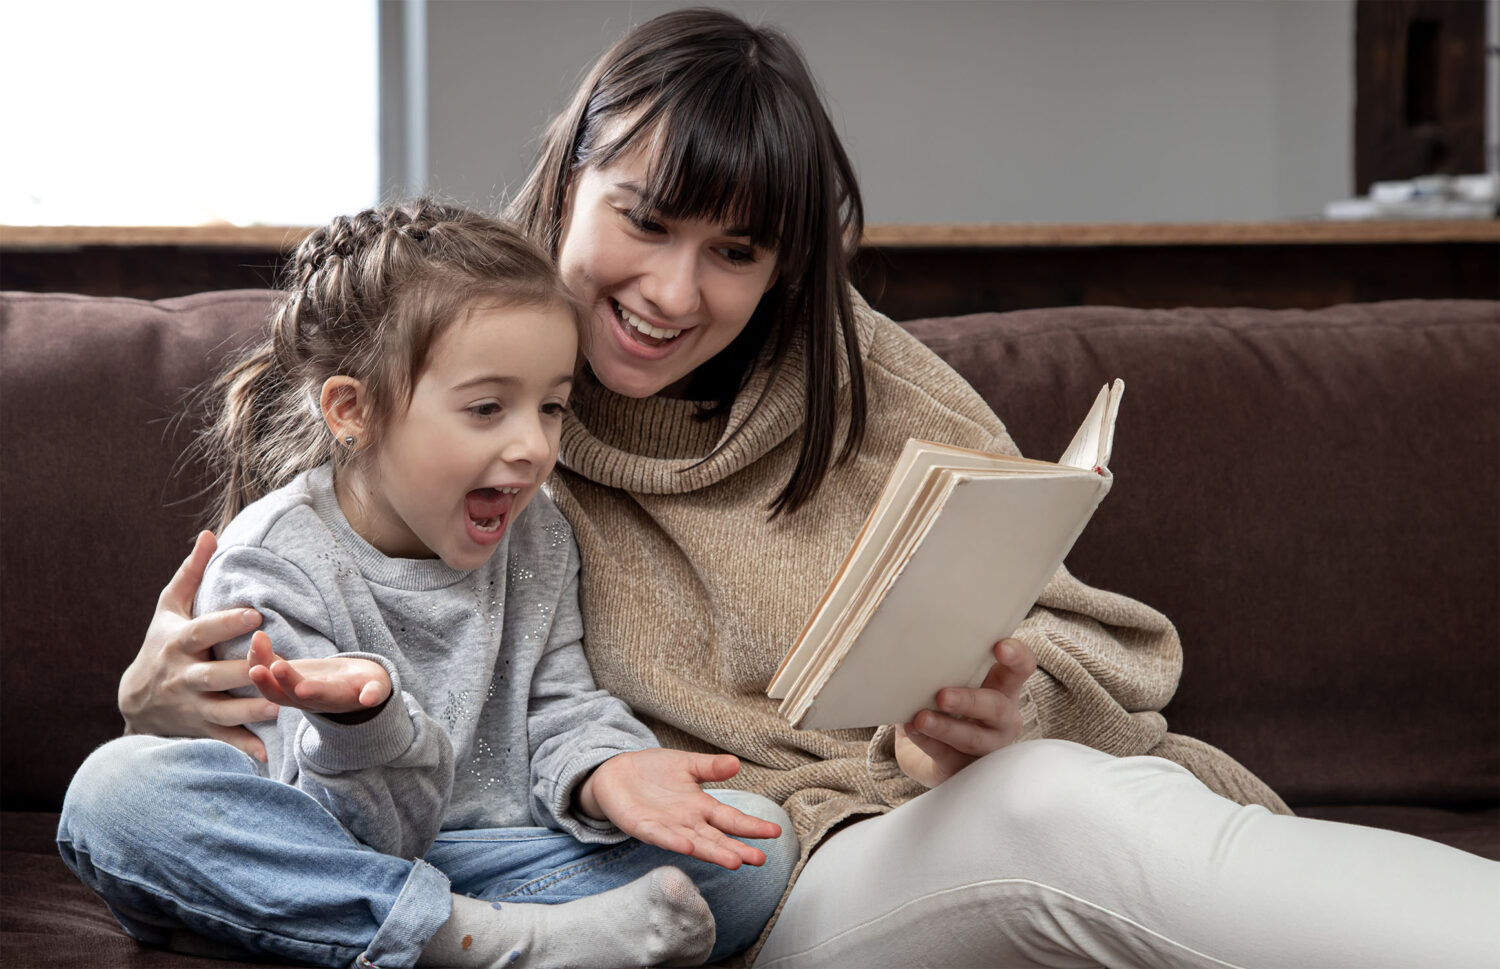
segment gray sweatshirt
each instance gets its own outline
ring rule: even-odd
[[[596,688],[582,649],[582,624],[577,603],[579,558],[570,528],[548,496],[538,493],[510,526],[487,565],[464,573],[435,560],[391,559],[355,534],[337,505],[330,468],[323,465],[251,504],[226,528],[197,595],[197,612],[236,606],[255,607],[278,655],[287,659],[354,653],[383,664],[394,693],[372,720],[352,726],[284,706],[277,720],[249,725],[268,749],[267,774],[313,796],[360,841],[384,853],[410,858],[422,856],[440,830],[546,826],[596,844],[624,840],[617,828],[574,812],[573,795],[590,770],[617,753],[656,746],[656,740],[621,701]],[[220,658],[244,658],[249,636],[218,646]]]

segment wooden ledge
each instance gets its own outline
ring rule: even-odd
[[[1500,219],[1447,220],[1293,221],[1257,222],[1068,224],[881,224],[866,226],[864,245],[876,248],[1060,248],[1126,246],[1228,246],[1500,242]],[[205,225],[201,226],[0,226],[0,249],[21,250],[74,249],[84,247],[176,247],[291,251],[311,229],[305,227]]]

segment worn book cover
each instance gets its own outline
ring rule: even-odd
[[[1123,381],[1104,388],[1058,463],[986,453],[913,439],[909,441],[852,548],[767,689],[768,696],[782,700],[780,711],[795,726],[814,730],[905,722],[946,686],[978,686],[992,662],[991,645],[1014,632],[1060,565],[1112,484],[1108,464]]]

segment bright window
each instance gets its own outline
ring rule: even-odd
[[[0,82],[7,93],[0,161],[0,223],[37,225],[312,224],[370,205],[378,196],[377,0],[0,0]]]

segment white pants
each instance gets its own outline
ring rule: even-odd
[[[943,784],[888,814],[852,824],[819,847],[805,868],[756,963],[757,969],[804,967],[1197,967],[1441,967],[1447,969],[1500,966],[1500,864],[1427,840],[1374,828],[1282,816],[1222,799],[1172,762],[1152,757],[1115,758],[1076,744],[1049,740],[1020,744],[989,755]]]

